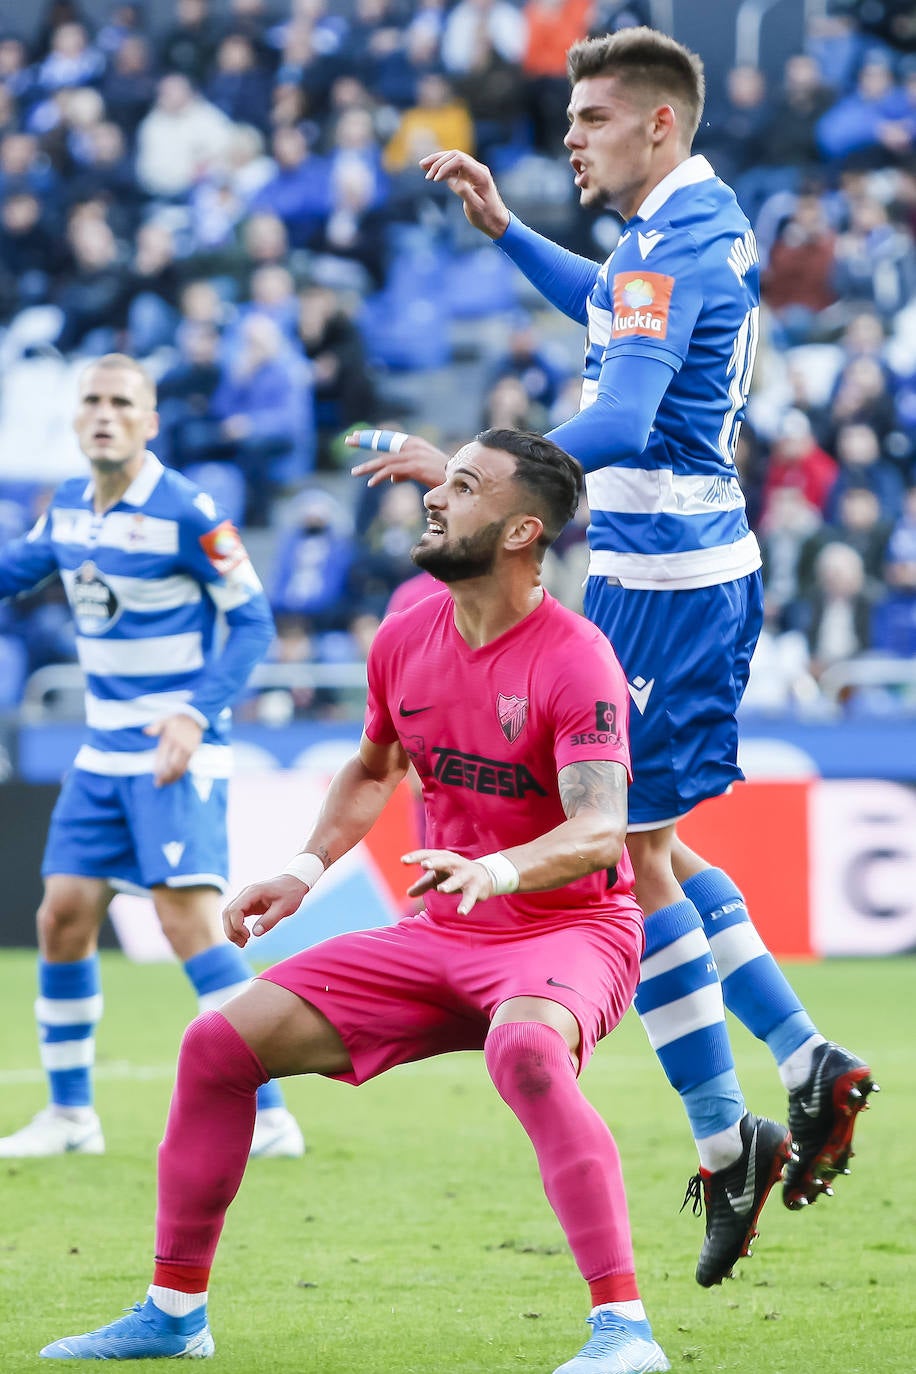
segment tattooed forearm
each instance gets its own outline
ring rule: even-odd
[[[572,818],[585,809],[598,811],[607,814],[626,813],[628,779],[623,765],[609,761],[590,761],[568,765],[561,770],[558,779],[561,802],[567,818]]]

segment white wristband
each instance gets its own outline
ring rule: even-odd
[[[513,893],[518,889],[520,881],[519,871],[508,857],[503,852],[496,852],[477,858],[473,861],[484,867],[491,879],[493,890],[493,895],[507,895]]]
[[[285,867],[281,872],[295,877],[312,889],[325,871],[325,864],[317,854],[305,852],[296,855]]]

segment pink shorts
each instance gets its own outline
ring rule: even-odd
[[[340,935],[290,957],[260,975],[314,1005],[338,1031],[350,1055],[353,1071],[334,1076],[358,1085],[398,1065],[457,1050],[482,1049],[490,1022],[497,1008],[512,997],[544,997],[569,1009],[581,1028],[580,1065],[587,1063],[596,1043],[616,1026],[634,998],[644,940],[639,910],[627,907],[607,917],[568,922],[541,931],[498,929],[485,936],[434,923],[425,913],[405,918],[391,926]]]

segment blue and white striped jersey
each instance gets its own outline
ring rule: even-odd
[[[269,605],[235,527],[217,511],[211,497],[148,452],[142,468],[119,503],[99,515],[93,507],[94,482],[79,477],[63,482],[31,532],[0,551],[0,598],[31,589],[59,570],[76,624],[79,661],[85,674],[88,735],[75,760],[76,767],[116,777],[151,772],[157,740],[143,733],[145,725],[179,711],[192,715],[205,728],[202,742],[191,760],[190,771],[201,776],[228,777],[231,761],[228,737],[231,702],[239,696],[255,663],[265,654],[274,630]],[[219,652],[215,644],[218,612],[224,612],[229,634]]]
[[[732,580],[761,566],[757,543],[747,524],[744,498],[734,465],[736,443],[747,401],[758,337],[759,261],[752,231],[731,190],[715,176],[705,159],[697,156],[679,165],[645,200],[602,268],[588,303],[588,339],[581,405],[593,402],[603,361],[626,355],[658,357],[676,370],[661,402],[644,452],[587,475],[593,573],[619,577],[624,586],[691,587]]]
[[[588,327],[580,413],[549,436],[584,463],[590,512],[590,573],[617,579],[623,587],[676,589],[710,585],[742,577],[761,566],[758,545],[747,524],[745,503],[733,459],[746,406],[758,336],[759,262],[753,233],[731,190],[717,178],[706,159],[698,155],[685,160],[654,188],[626,226],[611,257],[600,267],[555,246],[513,220],[499,244],[552,302]]]

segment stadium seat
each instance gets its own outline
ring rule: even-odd
[[[413,290],[397,292],[387,290],[365,301],[359,320],[369,358],[374,365],[403,371],[422,371],[445,366],[450,359],[451,352],[448,329],[448,311],[440,296]]]
[[[495,312],[512,311],[518,307],[516,284],[519,274],[507,257],[488,246],[453,257],[448,264],[445,276],[445,298],[450,316],[457,319],[482,316],[492,316]]]

